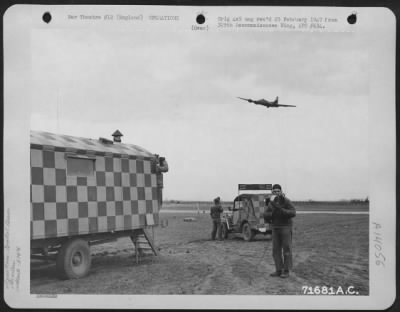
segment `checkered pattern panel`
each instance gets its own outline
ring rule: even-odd
[[[265,223],[264,221],[263,214],[266,208],[265,205],[265,198],[268,196],[264,194],[258,194],[252,196],[252,201],[254,209],[255,214],[260,224],[264,224]]]
[[[125,230],[158,224],[158,214],[159,208],[156,175],[152,170],[150,159],[132,159],[128,157],[96,156],[85,158],[94,160],[94,172],[88,176],[68,175],[67,160],[71,155],[66,152],[54,150],[31,148],[31,230],[33,239]]]

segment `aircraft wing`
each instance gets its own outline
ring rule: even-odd
[[[238,98],[249,102],[253,102],[253,100],[252,99],[248,99],[239,97]]]
[[[277,106],[288,107],[295,107],[297,106],[291,105],[277,104]]]

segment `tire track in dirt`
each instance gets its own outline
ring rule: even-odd
[[[187,243],[184,247],[191,251],[191,255],[198,260],[199,265],[206,265],[210,267],[209,273],[196,286],[192,291],[196,294],[251,294],[255,295],[276,294],[301,294],[301,287],[306,282],[294,273],[287,279],[275,278],[268,275],[275,270],[272,258],[272,251],[269,241],[260,241],[247,243],[242,241],[228,240],[221,242],[198,240]],[[297,260],[306,261],[307,255],[296,256]],[[216,251],[210,255],[210,249]]]
[[[203,265],[206,264],[211,268],[210,273],[195,287],[194,292],[197,294],[228,294],[235,293],[237,288],[241,289],[246,287],[246,281],[238,277],[236,277],[232,270],[231,261],[232,263],[230,250],[223,250],[228,248],[223,248],[224,242],[202,242],[193,242],[189,244],[190,249],[195,251],[196,256],[203,255],[206,251],[209,255],[209,249],[213,248],[218,251],[218,252],[211,256],[202,259],[203,261]]]

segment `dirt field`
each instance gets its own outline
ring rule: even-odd
[[[134,249],[130,239],[123,238],[115,242],[92,247],[92,269],[90,275],[83,279],[62,281],[57,279],[54,265],[32,262],[31,277],[31,294],[62,294],[66,293],[83,294],[240,294],[264,295],[266,294],[299,295],[303,294],[302,286],[324,286],[344,289],[351,286],[362,295],[369,295],[368,248],[368,215],[299,214],[295,219],[293,242],[293,272],[288,279],[275,278],[268,276],[274,269],[272,254],[272,243],[269,236],[257,235],[254,242],[244,242],[238,234],[230,234],[226,241],[210,241],[211,222],[207,213],[186,215],[181,213],[161,213],[161,219],[168,220],[168,227],[160,227],[155,230],[156,244],[160,252],[159,256],[146,255],[139,264],[135,264]],[[194,217],[196,222],[183,222],[186,216]]]

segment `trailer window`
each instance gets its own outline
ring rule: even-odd
[[[95,159],[76,158],[72,157],[67,157],[67,174],[71,176],[76,176],[89,177],[94,176],[95,160]]]

